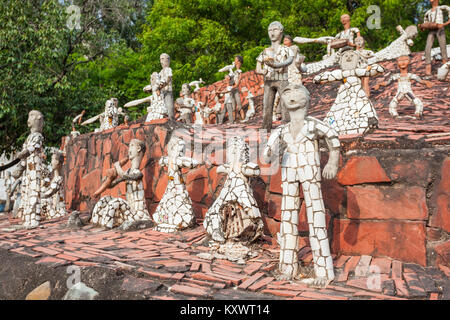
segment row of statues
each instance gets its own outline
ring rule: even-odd
[[[396,58],[400,73],[391,75],[388,81],[379,83],[376,88],[398,81],[399,89],[388,109],[392,116],[398,116],[397,105],[405,97],[415,104],[418,118],[423,114],[423,103],[413,94],[411,80],[431,86],[429,82],[408,71],[411,41],[417,34],[417,27],[397,28],[402,36],[377,54],[364,49],[364,41],[357,28],[351,28],[349,15],[341,17],[344,31],[335,36],[315,39],[283,37],[283,25],[276,21],[270,24],[267,32],[272,44],[258,56],[256,72],[264,76],[263,127],[271,130],[275,112],[281,116],[283,123],[271,132],[264,154],[267,161],[272,161],[281,155],[281,185],[282,189],[281,224],[277,239],[280,246],[279,279],[295,279],[301,277],[298,258],[299,244],[298,224],[301,201],[300,188],[303,192],[314,265],[314,277],[302,281],[310,285],[324,287],[335,278],[326,223],[326,216],[321,187],[322,178],[333,179],[338,172],[340,148],[339,134],[366,133],[377,126],[378,117],[369,97],[368,79],[383,73],[384,69],[376,62]],[[125,229],[135,222],[151,222],[155,231],[170,233],[192,227],[197,223],[190,196],[184,181],[182,168],[190,169],[204,164],[185,155],[185,142],[174,131],[166,147],[167,155],[159,158],[159,164],[167,169],[168,185],[153,214],[148,211],[143,181],[145,177],[139,167],[147,150],[145,142],[137,139],[130,140],[127,157],[116,162],[108,171],[101,186],[91,197],[99,198],[92,211],[90,222],[101,227]],[[254,197],[249,180],[262,174],[258,164],[250,162],[249,146],[241,136],[234,136],[227,140],[226,162],[217,168],[217,172],[228,176],[219,194],[206,213],[202,224],[210,238],[211,252],[218,257],[241,260],[251,256],[253,248],[263,233],[263,223],[261,211]],[[227,113],[230,123],[239,118],[245,122],[255,113],[252,93],[248,90],[249,109],[246,115],[242,107],[240,92],[242,57],[236,56],[232,65],[222,68],[220,72],[226,72],[224,88],[216,92],[216,106],[209,110],[199,101],[198,92],[202,80],[184,84],[179,98],[174,101],[170,57],[163,53],[160,58],[162,70],[151,75],[151,84],[143,89],[153,95],[125,104],[126,108],[148,103],[146,122],[167,117],[179,120],[187,124],[211,123],[211,115],[215,113],[217,123],[223,123]],[[49,171],[45,164],[43,128],[44,118],[41,112],[32,109],[28,117],[30,133],[17,157],[18,168],[13,175],[19,181],[21,201],[16,215],[22,219],[24,228],[36,228],[43,219],[50,219],[65,216],[64,187],[61,169],[64,159],[64,151],[54,150]],[[302,74],[317,73],[312,81],[317,85],[337,81],[341,82],[336,99],[323,121],[308,116],[311,102],[310,92],[302,85]],[[99,132],[117,126],[121,114],[127,122],[126,112],[119,108],[117,99],[113,98],[106,102],[104,112],[81,123],[84,112],[73,119],[73,131],[70,138],[75,139],[79,134],[75,129],[76,124],[88,124],[100,120]],[[295,43],[314,42],[328,44],[327,55],[321,62],[306,64]],[[436,34],[442,43],[441,31],[444,27],[441,18],[442,10],[447,10],[446,6],[436,6],[437,1],[433,1],[433,9],[425,18],[439,26]],[[126,199],[107,196],[100,197],[104,191],[125,182]],[[328,162],[321,171],[319,140],[324,140],[330,154]],[[443,65],[438,73],[440,78],[447,75],[449,67],[445,47],[441,46]],[[331,61],[340,63],[337,70],[321,72]],[[224,107],[219,101],[219,95],[224,97]],[[194,95],[190,93],[190,86],[195,86]],[[129,169],[123,169],[130,162]]]

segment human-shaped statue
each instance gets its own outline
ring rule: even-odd
[[[122,115],[125,119],[126,115],[122,109],[118,107],[118,98],[112,98],[106,101],[105,106],[104,112],[93,117],[80,124],[85,125],[90,124],[98,120],[100,121],[100,128],[96,128],[94,132],[99,132],[117,127],[119,124],[119,116]],[[78,135],[75,132],[74,135]]]
[[[286,146],[286,150],[283,154],[281,170],[282,176],[282,187],[283,197],[281,211],[281,223],[279,236],[280,252],[279,270],[281,274],[280,279],[293,279],[299,275],[298,249],[298,229],[300,202],[299,190],[301,184],[303,192],[309,229],[309,238],[313,255],[315,278],[304,281],[315,286],[325,286],[334,279],[333,261],[331,257],[326,225],[325,209],[321,189],[321,175],[319,145],[319,139],[324,139],[330,152],[329,159],[323,170],[323,178],[330,179],[335,177],[338,171],[340,148],[340,143],[336,132],[324,123],[312,117],[307,117],[310,100],[309,92],[304,86],[290,84],[281,94],[281,99],[290,113],[290,123],[282,125],[272,132],[264,153],[266,159],[277,154],[277,149],[280,144]]]
[[[448,61],[446,45],[446,37],[445,28],[450,22],[450,6],[444,5],[439,6],[439,0],[430,0],[432,8],[425,13],[424,24],[419,25],[419,29],[428,30],[428,35],[425,50],[426,76],[431,76],[431,50],[436,37],[437,38],[440,46],[442,58],[444,64]],[[447,22],[444,22],[444,11],[446,11],[449,18]]]
[[[358,68],[367,68],[368,66],[368,59],[372,57],[374,57],[374,52],[370,50],[366,50],[365,47],[365,41],[363,37],[360,36],[355,39],[355,42],[356,48],[355,52],[358,53],[360,59],[359,61]],[[362,79],[363,87],[367,97],[369,98],[370,97],[370,93],[369,78],[367,77],[363,77]]]
[[[302,84],[302,64],[304,63],[305,57],[305,56],[301,54],[298,46],[293,44],[293,40],[291,36],[289,35],[285,35],[284,38],[283,42],[286,47],[290,48],[294,56],[294,62],[289,65],[288,70],[288,79],[289,83],[298,84]]]
[[[233,72],[233,76],[231,78],[232,85],[231,96],[233,104],[233,109],[235,110],[236,114],[236,119],[239,114],[241,121],[245,119],[244,109],[243,111],[241,100],[239,88],[242,72],[241,67],[243,63],[243,57],[240,55],[236,55],[234,60],[234,64],[236,68],[237,69]]]
[[[361,85],[361,78],[374,76],[384,72],[383,68],[377,64],[370,65],[365,68],[358,68],[359,60],[359,54],[352,50],[348,50],[341,53],[340,64],[341,68],[330,72],[328,71],[318,75],[313,80],[314,83],[319,84],[336,81],[343,81],[339,89],[336,100],[327,114],[324,121],[340,135],[353,134],[364,134],[377,127],[378,119],[376,111]]]
[[[159,86],[158,88],[160,91],[165,104],[165,106],[168,112],[169,118],[173,120],[174,118],[174,105],[173,98],[172,79],[173,75],[170,66],[170,57],[167,53],[160,54],[160,61],[162,68],[159,74]]]
[[[164,99],[159,88],[160,86],[160,79],[158,73],[154,72],[151,76],[151,84],[143,88],[143,92],[152,92],[152,95],[145,98],[132,101],[125,104],[124,107],[128,108],[136,106],[145,103],[151,103],[147,108],[147,114],[145,122],[149,122],[154,120],[158,120],[167,117],[168,113]]]
[[[245,87],[243,87],[242,91],[247,91],[247,99],[249,104],[248,107],[247,111],[246,116],[243,122],[247,122],[254,116],[256,112],[255,109],[254,100],[254,96],[250,90]]]
[[[284,27],[279,21],[273,21],[268,28],[268,34],[271,41],[271,47],[265,49],[257,58],[256,73],[264,75],[264,87],[263,110],[263,128],[270,130],[272,127],[272,117],[276,92],[280,93],[283,88],[288,84],[288,67],[294,60],[294,56],[291,50],[280,42],[282,41]],[[283,111],[283,120],[287,121],[288,115]]]
[[[228,73],[225,77],[226,88],[218,93],[221,95],[224,95],[224,107],[218,115],[219,123],[224,123],[225,116],[228,112],[228,119],[229,123],[233,124],[234,122],[234,110],[233,95],[232,97],[233,91],[233,80],[229,74]]]
[[[16,157],[21,160],[18,172],[13,173],[16,178],[22,176],[20,206],[18,211],[18,215],[24,221],[23,226],[27,228],[33,228],[38,226],[40,222],[42,213],[41,198],[41,189],[43,182],[45,167],[43,163],[44,156],[44,145],[43,147],[44,138],[42,134],[44,123],[44,118],[41,112],[33,110],[29,112],[27,125],[30,129],[30,133],[25,142],[22,150]]]
[[[190,87],[188,83],[184,83],[182,86],[180,94],[182,101],[177,99],[179,107],[180,116],[180,120],[185,123],[188,124],[192,124],[192,113],[194,108],[195,102],[191,97]]]
[[[52,170],[49,176],[44,179],[44,185],[42,197],[42,209],[43,217],[47,219],[51,219],[65,216],[66,212],[64,198],[64,193],[63,178],[61,174],[62,165],[64,164],[64,155],[59,149],[54,149],[51,160],[51,164]]]
[[[195,215],[192,206],[192,202],[185,186],[181,171],[182,168],[194,168],[200,164],[194,159],[183,156],[185,151],[185,142],[179,137],[173,135],[170,140],[167,146],[167,150],[168,156],[160,158],[159,165],[167,167],[169,180],[165,192],[156,209],[153,215],[153,219],[157,224],[154,229],[161,232],[171,233],[177,231],[193,226],[195,223]]]
[[[222,118],[222,122],[220,122],[219,117],[222,111],[222,105],[219,100],[219,95],[214,93],[215,94],[214,99],[216,103],[212,109],[212,110],[215,115],[215,120],[216,124],[224,123]]]
[[[390,84],[394,81],[398,81],[398,90],[394,98],[390,103],[389,108],[389,113],[395,118],[399,116],[397,110],[398,103],[405,97],[415,105],[415,116],[419,118],[423,115],[423,104],[421,100],[415,96],[412,90],[411,85],[411,80],[427,85],[428,88],[430,88],[434,85],[431,82],[423,80],[418,76],[414,74],[408,72],[410,60],[409,56],[402,56],[397,59],[398,66],[401,72],[392,75],[387,82],[380,83],[375,86],[375,90],[378,90],[380,86],[386,86]]]
[[[340,19],[342,24],[344,28],[344,30],[337,34],[335,37],[336,40],[343,39],[347,40],[347,42],[346,46],[354,47],[355,49],[356,45],[354,41],[356,39],[354,38],[361,36],[360,34],[360,30],[359,29],[355,27],[351,27],[351,19],[350,15],[346,14],[343,14]]]
[[[147,209],[142,179],[143,175],[139,168],[141,162],[146,150],[145,142],[137,139],[132,139],[129,144],[128,157],[113,164],[115,166],[107,171],[107,179],[95,193],[95,198],[108,188],[112,188],[118,184],[124,181],[126,182],[126,200],[109,196],[102,197],[96,204],[93,210],[91,222],[102,227],[111,228],[117,227],[123,224],[138,221],[147,221],[151,220]],[[121,168],[129,161],[131,162],[131,167],[125,171]]]
[[[261,215],[248,180],[251,177],[255,177],[260,175],[260,170],[258,165],[249,161],[249,147],[242,137],[236,136],[227,140],[227,163],[218,167],[217,173],[223,173],[227,174],[227,179],[218,197],[207,212],[203,223],[206,230],[214,242],[220,243],[231,242],[238,242],[245,245],[253,242],[262,235],[264,226]]]

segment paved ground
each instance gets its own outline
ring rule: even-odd
[[[219,259],[211,260],[201,258],[196,255],[210,251],[204,245],[205,233],[202,227],[170,235],[163,234],[147,229],[139,231],[125,232],[95,228],[89,225],[79,230],[66,229],[67,218],[44,222],[40,228],[31,230],[13,230],[12,226],[20,222],[0,214],[0,251],[16,254],[31,260],[34,264],[51,268],[74,265],[84,268],[102,268],[106,270],[125,271],[120,288],[125,298],[127,292],[151,291],[146,297],[152,299],[294,299],[302,300],[323,299],[351,300],[356,299],[450,299],[450,268],[443,266],[436,268],[426,268],[385,258],[373,258],[369,256],[346,256],[334,257],[337,276],[335,281],[325,289],[312,289],[300,283],[275,280],[275,276],[278,258],[278,248],[268,242],[261,241],[262,250],[259,256],[242,265]],[[310,248],[305,246],[301,251],[301,258],[307,270],[312,258]],[[379,270],[379,277],[372,272]]]

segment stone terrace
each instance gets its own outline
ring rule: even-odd
[[[275,277],[279,249],[269,242],[261,241],[262,253],[243,266],[228,261],[216,259],[212,261],[201,256],[209,250],[203,245],[205,233],[202,227],[169,235],[163,234],[150,230],[123,232],[112,230],[107,231],[88,226],[76,231],[65,228],[66,218],[44,222],[40,228],[29,230],[14,230],[11,225],[19,222],[0,214],[0,252],[9,251],[8,260],[21,256],[42,268],[58,271],[65,270],[67,266],[73,265],[81,267],[81,281],[97,290],[98,278],[88,279],[84,276],[91,269],[112,270],[120,286],[120,291],[114,293],[119,297],[132,293],[132,298],[149,299],[249,299],[340,300],[367,299],[378,300],[419,299],[450,299],[450,268],[444,266],[423,268],[415,264],[408,264],[386,258],[373,258],[369,256],[341,256],[335,260],[336,280],[325,289],[314,289],[297,282],[277,281]],[[26,275],[28,282],[34,279],[39,284],[47,281],[64,283],[65,279],[53,279],[30,273]],[[310,248],[305,245],[299,253],[307,271],[312,259]],[[379,271],[379,278],[373,275],[374,269]],[[8,275],[2,270],[2,278],[8,279]],[[12,286],[5,280],[5,288]],[[0,296],[5,294],[0,288]],[[24,296],[29,292],[22,292]]]

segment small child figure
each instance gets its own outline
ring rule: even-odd
[[[44,185],[42,207],[43,215],[47,219],[51,219],[65,216],[66,212],[64,198],[63,178],[61,174],[61,168],[64,162],[64,154],[60,151],[54,148],[51,160],[52,171],[48,178],[45,179]]]
[[[397,110],[398,103],[405,97],[410,101],[414,103],[416,109],[415,111],[415,115],[418,119],[422,116],[423,110],[423,105],[422,101],[415,96],[412,90],[411,85],[411,80],[421,83],[425,84],[428,88],[432,88],[432,83],[428,81],[423,80],[418,76],[412,73],[408,73],[408,69],[410,61],[409,56],[402,56],[397,59],[398,66],[401,72],[391,76],[387,82],[386,81],[378,84],[375,86],[375,90],[378,90],[380,86],[386,86],[390,84],[394,81],[398,81],[398,89],[397,93],[391,102],[389,106],[389,113],[395,118],[399,116]]]
[[[161,157],[159,162],[160,166],[167,166],[169,180],[166,190],[153,215],[153,219],[157,225],[154,229],[161,232],[172,233],[189,227],[195,224],[195,217],[192,206],[192,202],[185,186],[181,171],[182,168],[194,168],[200,164],[194,159],[183,156],[185,149],[185,142],[179,137],[173,135],[167,146],[168,157]]]
[[[272,132],[264,153],[267,160],[280,144],[284,144],[287,149],[283,155],[281,166],[283,195],[281,211],[281,223],[279,236],[280,252],[279,270],[281,274],[281,279],[292,279],[298,276],[299,267],[298,256],[298,227],[300,204],[299,189],[301,184],[303,191],[309,230],[309,237],[313,255],[315,279],[306,279],[306,283],[321,287],[326,285],[334,279],[333,264],[327,234],[325,209],[321,189],[321,175],[319,145],[318,140],[324,138],[330,152],[329,160],[323,171],[323,175],[327,180],[335,177],[338,170],[340,150],[340,144],[337,133],[323,122],[311,117],[306,117],[310,103],[309,91],[303,86],[290,84],[281,92],[281,99],[290,114],[290,122],[280,126]]]
[[[340,69],[329,72],[329,71],[324,72],[316,76],[313,80],[314,83],[319,84],[336,81],[342,81],[335,101],[326,116],[325,120],[339,135],[356,134],[365,134],[377,126],[378,122],[376,111],[361,85],[361,78],[374,76],[384,72],[383,68],[377,64],[370,65],[364,68],[359,68],[360,56],[354,50],[347,50],[342,53],[340,59]]]
[[[260,170],[257,164],[249,162],[249,147],[242,137],[237,136],[227,140],[227,163],[218,167],[217,173],[224,173],[228,175],[223,188],[218,197],[207,212],[205,217],[204,224],[205,229],[211,236],[214,241],[222,243],[228,240],[242,242],[250,243],[257,239],[262,234],[263,226],[261,215],[253,195],[253,192],[248,182],[248,177],[260,176]]]
[[[243,87],[242,90],[243,92],[247,91],[247,99],[249,104],[248,107],[245,118],[243,122],[245,123],[249,121],[255,114],[254,97],[254,96],[250,90],[245,87]]]
[[[226,113],[228,113],[228,118],[230,123],[233,124],[234,122],[233,98],[231,94],[231,93],[233,89],[232,80],[229,74],[228,73],[225,77],[226,89],[221,91],[220,94],[224,94],[224,107],[220,114],[218,116],[220,120],[218,121],[223,124]]]
[[[137,139],[132,139],[129,145],[128,158],[114,163],[114,168],[108,169],[108,179],[94,195],[97,196],[107,188],[111,188],[124,181],[126,182],[126,200],[119,198],[114,198],[110,196],[106,196],[100,199],[94,207],[91,220],[93,224],[98,224],[103,227],[110,228],[121,226],[124,222],[145,221],[150,220],[150,216],[147,210],[142,179],[143,175],[139,168],[141,162],[146,150],[145,142]],[[123,171],[122,166],[129,161],[132,163],[130,169]]]

